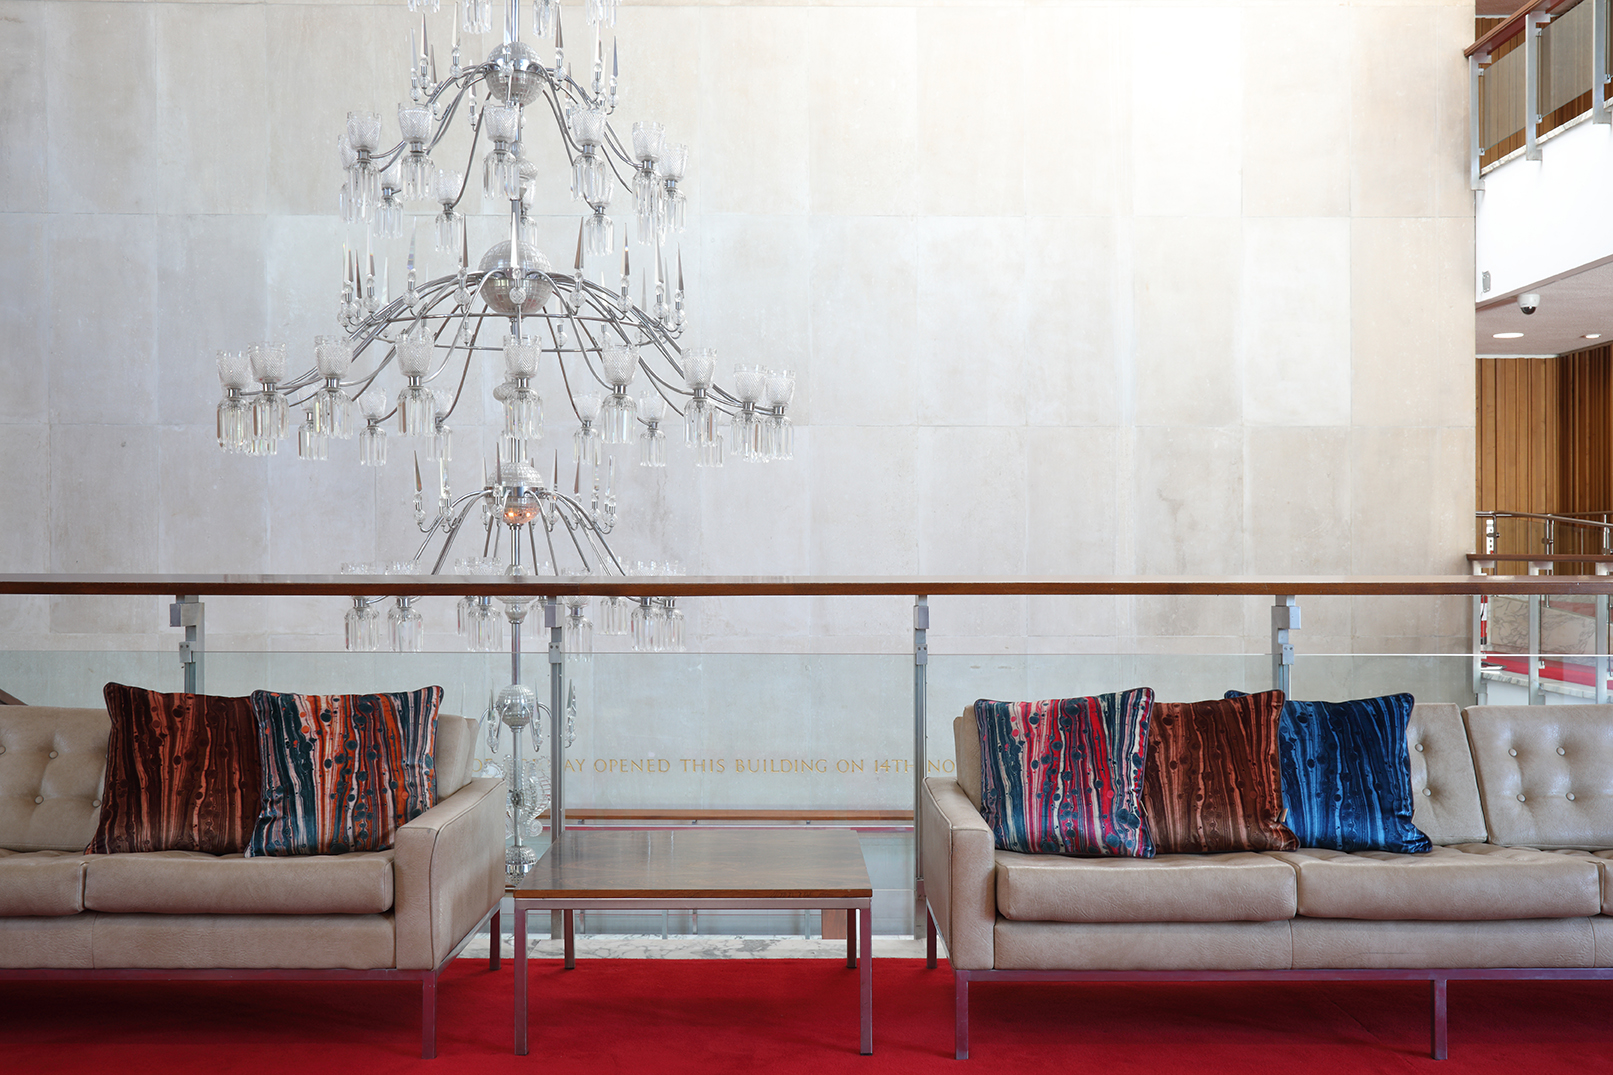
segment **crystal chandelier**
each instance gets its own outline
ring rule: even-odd
[[[553,41],[553,61],[522,39],[521,0],[504,3],[503,42],[478,63],[466,61],[463,35],[488,32],[494,16],[491,0],[455,0],[447,77],[439,78],[428,15],[443,16],[442,0],[406,0],[420,21],[409,29],[408,101],[398,107],[396,143],[379,113],[351,111],[337,142],[344,174],[338,200],[342,220],[362,229],[365,252],[344,249],[337,332],[314,339],[312,368],[291,377],[284,343],[219,352],[218,442],[224,451],[272,455],[293,436],[301,459],[324,460],[355,439],[359,465],[386,466],[390,442],[402,437],[414,457],[416,518],[427,538],[415,560],[432,573],[442,572],[459,535],[479,505],[484,558],[491,553],[508,573],[628,573],[606,540],[617,522],[617,466],[666,467],[668,421],[680,422],[696,466],[793,458],[793,373],[738,365],[729,388],[718,384],[715,351],[681,346],[687,316],[679,236],[685,228],[687,146],[668,141],[660,123],[635,122],[625,142],[611,123],[618,97],[619,59],[614,41],[607,58],[602,29],[615,24],[616,0],[588,0],[583,12],[594,33],[589,75],[579,81],[567,63],[560,9],[555,0],[533,0],[530,23],[536,40]],[[491,353],[502,356],[503,380],[492,392],[503,421],[480,488],[456,497],[448,485],[454,418],[471,367]],[[536,241],[538,168],[527,151],[542,128],[551,131],[569,162],[571,196],[584,205],[570,272],[556,271]],[[410,238],[403,293],[392,295],[387,263],[378,279],[373,243],[402,236],[406,211],[428,206],[435,249],[458,260],[457,272],[420,279],[416,230]],[[505,234],[472,265],[465,218],[476,193],[471,175],[480,175],[480,206]],[[461,171],[439,166],[433,155],[457,123],[470,132],[470,151]],[[613,609],[600,615],[600,633],[660,638],[675,632],[633,632],[632,618]],[[631,192],[632,229],[607,215],[618,186]],[[431,497],[420,474],[420,454],[439,465]],[[550,414],[562,414],[563,431],[546,428],[545,390]],[[563,446],[550,456],[541,443],[556,432]],[[523,531],[532,559],[521,564]],[[628,230],[642,252],[629,251]]]
[[[679,236],[685,230],[687,146],[668,141],[661,123],[634,122],[625,141],[613,125],[621,66],[614,40],[607,59],[603,30],[616,24],[616,0],[585,0],[584,16],[594,35],[586,75],[573,77],[556,0],[532,0],[530,26],[543,51],[522,39],[521,0],[503,4],[502,42],[478,62],[468,58],[465,37],[492,30],[492,0],[409,0],[408,99],[397,108],[396,138],[378,112],[351,111],[336,142],[344,175],[337,200],[341,219],[363,235],[344,249],[336,329],[313,340],[312,368],[291,376],[283,342],[219,352],[218,444],[227,453],[274,454],[294,436],[298,458],[319,461],[351,450],[362,466],[385,467],[396,438],[413,457],[415,516],[425,538],[411,563],[343,566],[360,574],[442,572],[464,530],[482,530],[480,548],[450,562],[460,574],[629,574],[607,540],[617,523],[617,466],[666,467],[669,424],[679,425],[697,467],[720,467],[727,458],[761,462],[793,458],[793,373],[740,364],[729,387],[717,383],[717,354],[681,343],[688,317]],[[536,752],[543,706],[520,680],[520,629],[533,599],[464,598],[459,605],[460,634],[472,650],[499,651],[507,622],[513,679],[488,704],[490,747],[499,727],[511,728],[511,871],[531,862],[521,836],[533,830],[547,788],[521,759],[521,733],[530,727]],[[594,634],[631,636],[637,649],[683,649],[684,617],[673,599],[602,599],[596,626],[585,598],[567,598],[560,609],[566,651],[587,653]],[[455,496],[448,481],[454,417],[474,363],[502,364],[502,380],[492,392],[502,423],[480,487]],[[570,271],[556,271],[537,240],[539,168],[529,150],[547,130],[564,150],[572,199],[583,205]],[[357,597],[344,625],[348,649],[420,649],[420,620],[411,598],[398,598],[383,620],[375,598]],[[376,273],[375,244],[401,239],[412,216],[402,294],[392,293],[388,260]],[[454,273],[422,279],[417,243],[421,216],[436,253],[458,261]],[[472,264],[467,216],[476,203],[499,239]],[[430,32],[432,20],[453,19],[446,77],[440,77]],[[469,132],[469,157],[447,160],[443,139],[455,130]],[[632,213],[618,225],[609,212],[621,186]],[[437,464],[433,489],[422,478],[420,455]],[[669,564],[647,564],[637,573],[674,574]],[[575,720],[575,695],[566,704],[568,730]]]

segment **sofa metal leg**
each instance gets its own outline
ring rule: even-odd
[[[489,969],[493,971],[499,970],[501,966],[501,913],[499,908],[495,907],[489,921]]]
[[[1431,980],[1431,1057],[1436,1060],[1445,1060],[1448,1055],[1447,1018],[1448,980],[1441,978]]]
[[[925,913],[926,921],[926,965],[928,969],[935,969],[937,965],[937,928],[932,912],[926,903]]]
[[[967,1059],[969,1055],[968,996],[969,981],[965,972],[955,971],[955,1055],[958,1060]]]
[[[435,1059],[437,1046],[436,1034],[437,996],[437,973],[429,972],[422,978],[422,1051],[421,1055],[423,1059]]]

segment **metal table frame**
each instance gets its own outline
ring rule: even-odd
[[[527,916],[530,911],[562,911],[564,924],[564,965],[567,970],[575,969],[573,910],[633,911],[638,910],[750,910],[846,909],[847,913],[847,966],[860,969],[860,1054],[872,1055],[872,895],[840,899],[813,897],[808,908],[800,898],[692,898],[688,897],[556,898],[515,898],[513,918],[515,965],[514,1014],[514,1054],[528,1055],[528,987]]]

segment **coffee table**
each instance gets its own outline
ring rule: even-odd
[[[567,829],[514,888],[515,1010],[515,1054],[528,1054],[527,912],[539,910],[563,911],[565,968],[575,968],[573,910],[754,909],[846,909],[848,966],[858,966],[860,934],[861,1054],[872,1054],[871,884],[857,836],[850,829],[682,829],[616,832]]]

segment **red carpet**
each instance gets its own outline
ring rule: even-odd
[[[347,1075],[408,1070],[446,1075],[503,1072],[738,1072],[831,1073],[950,1072],[972,1075],[1073,1068],[1087,1071],[1212,1073],[1244,1071],[1502,1073],[1613,1071],[1613,983],[1451,983],[1449,1061],[1427,1058],[1426,983],[1371,983],[974,985],[972,1058],[960,1065],[951,1058],[951,974],[925,970],[921,960],[882,960],[875,963],[875,1055],[857,1055],[856,973],[835,960],[724,960],[718,961],[595,960],[567,973],[551,960],[532,965],[532,1056],[511,1056],[511,963],[491,974],[482,960],[461,960],[441,984],[439,1058],[418,1059],[418,990],[398,985],[286,983],[0,983],[0,1068],[9,1073],[272,1072]]]

